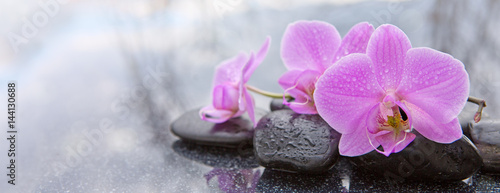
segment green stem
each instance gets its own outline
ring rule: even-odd
[[[478,109],[475,115],[474,116],[474,120],[477,124],[481,119],[482,113],[484,107],[486,107],[486,101],[484,99],[476,98],[478,97],[469,96],[467,101],[474,103],[478,105]]]
[[[249,85],[245,85],[247,89],[251,91],[268,97],[275,98],[283,98],[283,94],[279,93],[274,93],[258,89],[258,88]],[[287,95],[286,93],[285,98],[293,98],[288,94]]]

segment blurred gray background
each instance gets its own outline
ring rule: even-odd
[[[384,23],[394,23],[407,34],[414,47],[426,46],[451,54],[465,64],[471,80],[471,95],[486,99],[488,106],[485,111],[493,117],[498,116],[500,78],[499,73],[500,47],[500,0],[471,0],[374,1],[352,0],[277,1],[217,0],[124,0],[120,1],[46,0],[22,0],[0,2],[0,85],[0,100],[4,102],[1,119],[0,167],[0,190],[10,192],[40,192],[60,191],[83,192],[199,192],[216,191],[218,187],[209,185],[203,177],[211,168],[189,160],[176,154],[170,147],[176,139],[168,130],[169,122],[188,110],[211,103],[211,85],[214,68],[218,63],[243,51],[257,50],[269,34],[273,42],[267,57],[252,76],[249,84],[272,92],[283,92],[277,83],[278,77],[286,70],[280,58],[280,41],[287,24],[299,20],[321,20],[334,24],[342,36],[357,22],[368,21],[376,27]],[[16,81],[18,90],[16,123],[19,130],[16,147],[16,186],[7,184],[7,136],[7,81]],[[254,94],[258,107],[267,109],[270,99]]]

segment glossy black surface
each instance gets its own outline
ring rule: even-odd
[[[270,104],[270,110],[273,111],[284,109],[290,109],[289,107],[283,104],[283,99],[273,99]]]
[[[431,182],[440,181],[459,181],[468,178],[478,171],[483,164],[482,160],[477,149],[468,138],[464,136],[460,139],[450,144],[440,144],[427,139],[416,132],[416,138],[404,149],[400,152],[392,154],[388,157],[374,151],[364,155],[356,157],[350,159],[355,165],[370,171],[394,183],[405,181],[427,181]]]
[[[195,109],[187,112],[178,118],[174,120],[170,126],[172,133],[181,139],[195,143],[210,145],[231,147],[238,148],[238,147],[252,145],[252,141],[254,134],[254,125],[246,113],[239,117],[232,118],[225,122],[217,124],[202,120],[199,114],[199,109]],[[258,120],[268,112],[261,109],[255,109],[255,119]]]
[[[306,173],[321,173],[326,171],[332,167],[338,159],[339,155],[338,148],[340,137],[340,133],[334,130],[318,115],[297,114],[294,111],[287,109],[270,112],[262,118],[255,129],[255,133],[253,143],[255,155],[263,167],[293,172]]]

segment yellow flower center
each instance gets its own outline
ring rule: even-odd
[[[392,131],[394,134],[396,140],[401,132],[402,131],[409,131],[410,129],[409,122],[405,113],[404,117],[403,115],[401,114],[405,112],[396,105],[395,105],[390,109],[392,112],[393,116],[387,115],[387,120],[383,121],[379,127],[381,130],[385,130]]]

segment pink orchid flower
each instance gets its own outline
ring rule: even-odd
[[[414,129],[427,138],[439,143],[450,143],[462,137],[462,131],[457,116],[464,106],[467,100],[469,92],[469,79],[463,64],[449,55],[429,48],[412,48],[409,39],[400,29],[392,25],[382,25],[375,30],[368,43],[366,54],[352,54],[339,60],[337,64],[326,70],[317,82],[314,97],[319,114],[329,125],[342,134],[339,145],[340,154],[347,156],[358,156],[375,150],[387,156],[402,150],[415,139],[415,135],[409,132]],[[383,151],[378,150],[379,145],[383,147]]]
[[[341,38],[335,27],[329,23],[318,21],[299,21],[289,25],[286,30],[282,40],[281,51],[281,56],[285,65],[289,71],[282,75],[279,80],[280,86],[285,90],[285,94],[289,94],[296,100],[293,102],[288,102],[284,100],[284,104],[288,106],[297,113],[306,114],[317,114],[316,107],[313,98],[313,94],[315,90],[315,84],[319,76],[329,67],[333,65],[336,61],[345,56],[352,53],[365,53],[366,48],[369,38],[374,30],[373,26],[366,22],[360,23],[354,26],[346,35],[342,41]]]
[[[258,66],[264,59],[268,51],[271,39],[268,37],[255,56],[252,51],[248,57],[246,53],[241,53],[235,57],[222,62],[216,69],[213,85],[214,85],[212,95],[213,99],[212,104],[203,108],[199,112],[201,119],[216,123],[221,123],[226,121],[231,118],[240,116],[247,111],[251,121],[255,124],[254,106],[255,106],[253,97],[248,92],[245,86],[251,75]]]

